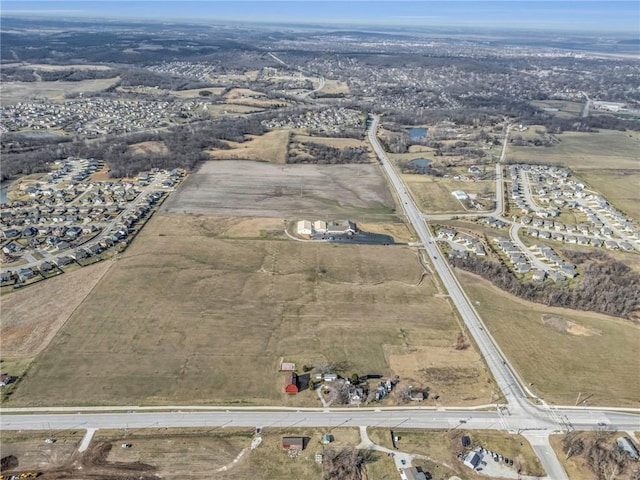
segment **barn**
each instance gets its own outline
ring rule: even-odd
[[[288,373],[285,380],[285,392],[289,394],[294,394],[299,392],[299,390],[297,384],[297,375],[293,372],[288,372]]]

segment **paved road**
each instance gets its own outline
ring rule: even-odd
[[[398,197],[408,219],[411,223],[428,254],[446,290],[470,333],[474,338],[478,347],[506,400],[510,414],[508,418],[503,416],[503,422],[510,422],[512,415],[523,419],[532,419],[534,427],[552,430],[562,429],[553,411],[541,409],[530,403],[529,398],[534,395],[524,386],[491,336],[443,257],[435,240],[427,226],[420,211],[415,204],[378,141],[376,134],[380,117],[374,117],[368,132],[370,142],[379,159],[388,178]],[[546,447],[541,445],[540,449],[546,448],[546,453],[539,458],[549,476],[557,480],[567,479],[566,474],[547,441]]]

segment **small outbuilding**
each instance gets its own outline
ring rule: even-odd
[[[299,389],[297,383],[297,375],[293,372],[288,372],[288,373],[285,380],[285,393],[292,394],[298,393]]]
[[[305,437],[291,436],[282,437],[282,448],[286,450],[294,450],[303,451],[305,442]]]

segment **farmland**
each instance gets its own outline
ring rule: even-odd
[[[317,405],[316,392],[304,391],[296,396],[286,396],[282,390],[283,376],[277,372],[281,357],[304,366],[326,361],[345,363],[344,374],[360,373],[395,374],[414,385],[428,385],[445,405],[485,404],[495,399],[495,388],[479,356],[471,349],[459,351],[452,348],[460,329],[446,299],[440,296],[430,276],[426,276],[414,252],[406,247],[340,246],[321,243],[312,244],[261,238],[261,232],[274,230],[276,222],[156,213],[135,242],[108,271],[29,370],[10,399],[10,405],[75,405],[80,398],[84,404],[176,404]],[[449,359],[444,365],[436,352]],[[429,378],[430,369],[438,374]]]
[[[510,145],[507,153],[509,161],[524,163],[560,163],[572,169],[600,169],[607,168],[630,169],[637,168],[640,157],[640,134],[636,132],[624,132],[608,130],[603,130],[596,133],[566,132],[556,136],[560,142],[550,147],[522,147]]]
[[[276,217],[291,216],[297,217],[314,216],[331,220],[333,215],[358,221],[365,219],[390,219],[394,205],[391,195],[377,165],[278,165],[262,162],[235,160],[206,162],[184,182],[179,191],[166,201],[163,207],[167,212],[215,215],[258,216]]]
[[[21,102],[25,102],[36,97],[40,98],[45,97],[52,101],[58,102],[62,102],[67,94],[72,94],[98,92],[106,89],[117,83],[119,78],[74,81],[34,82],[8,82],[3,84],[2,101],[4,106]]]
[[[640,386],[637,381],[637,373],[640,363],[637,353],[637,347],[640,341],[640,328],[631,322],[599,314],[549,307],[525,301],[512,296],[492,286],[488,282],[468,273],[457,271],[458,276],[495,339],[525,381],[532,384],[532,390],[550,402],[572,406],[577,401],[587,400],[586,405],[600,405],[639,406]]]

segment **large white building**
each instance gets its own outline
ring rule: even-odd
[[[311,235],[312,233],[312,225],[310,221],[306,220],[300,220],[297,224],[297,234],[300,235]]]

